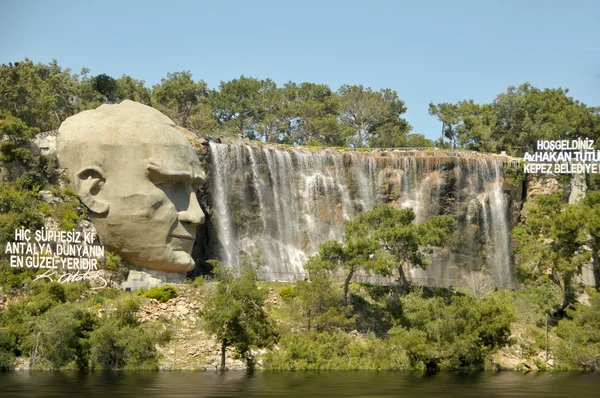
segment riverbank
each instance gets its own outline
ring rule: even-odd
[[[549,287],[523,290],[491,290],[485,291],[437,289],[416,286],[403,297],[391,299],[394,294],[390,287],[350,284],[349,310],[342,321],[331,314],[330,325],[313,323],[310,327],[298,299],[295,285],[263,281],[258,287],[268,293],[264,305],[269,318],[273,320],[279,336],[278,343],[270,349],[250,351],[257,369],[284,370],[428,370],[426,361],[437,360],[437,370],[461,368],[459,360],[469,364],[465,369],[518,370],[584,369],[573,362],[565,348],[571,342],[564,338],[564,330],[574,327],[572,319],[551,321],[548,329],[548,358],[546,362],[545,306],[560,295]],[[176,296],[163,302],[140,294],[112,289],[92,292],[84,283],[64,285],[62,290],[45,283],[17,296],[6,296],[0,310],[0,346],[4,351],[4,364],[11,352],[16,354],[9,368],[15,370],[76,369],[83,355],[92,368],[183,370],[188,371],[214,371],[220,362],[220,342],[205,332],[200,314],[217,283],[199,280],[176,289]],[[588,290],[580,295],[580,302],[571,309],[570,317],[574,318],[594,309],[598,294]],[[231,370],[244,370],[247,362],[237,357],[229,347],[226,354],[226,367]],[[102,357],[102,344],[124,352],[132,362]],[[423,334],[413,319],[411,326],[400,326],[401,317],[421,319],[431,335]],[[440,321],[424,322],[427,317],[439,310],[447,311],[450,315],[438,314]],[[503,329],[499,323],[509,321],[508,336],[493,335]],[[505,344],[493,344],[482,341],[492,337]],[[480,312],[467,313],[465,307],[478,307]],[[460,319],[461,315],[473,314],[477,319]],[[67,345],[67,352],[60,352],[59,345]],[[486,311],[495,312],[485,321]],[[118,337],[116,342],[110,339],[111,333]]]

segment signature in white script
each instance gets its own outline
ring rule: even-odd
[[[47,279],[52,282],[56,279],[57,282],[61,284],[69,282],[79,282],[85,280],[91,280],[95,279],[100,281],[103,285],[92,288],[92,290],[100,289],[105,288],[108,284],[106,280],[100,276],[100,271],[86,271],[85,273],[78,271],[74,273],[63,273],[59,275],[55,270],[49,270],[44,273],[37,276],[33,281],[34,282],[38,280]]]

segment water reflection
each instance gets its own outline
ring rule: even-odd
[[[597,397],[600,384],[600,375],[591,373],[551,373],[533,372],[526,374],[518,372],[483,373],[442,373],[434,375],[426,375],[418,373],[366,372],[260,372],[248,376],[243,372],[229,372],[224,375],[210,372],[94,372],[88,373],[66,372],[14,372],[0,374],[0,397],[31,397],[38,396],[61,397],[84,397],[88,398],[114,396],[139,397],[358,397],[471,397],[564,397],[568,396],[587,397]]]

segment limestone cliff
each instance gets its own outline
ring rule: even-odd
[[[194,252],[201,263],[210,257],[217,258],[234,267],[240,263],[242,255],[259,252],[266,264],[259,272],[268,280],[298,280],[306,276],[303,266],[309,256],[315,252],[321,242],[332,239],[341,240],[343,235],[343,222],[372,207],[374,203],[389,203],[399,207],[413,207],[419,222],[437,214],[451,214],[458,220],[458,227],[448,246],[432,255],[428,271],[412,270],[410,274],[414,280],[437,285],[461,285],[472,270],[488,275],[497,286],[512,286],[512,257],[510,249],[510,225],[517,221],[524,191],[520,178],[505,179],[503,169],[518,169],[518,161],[510,157],[463,152],[380,150],[365,152],[319,148],[315,149],[267,145],[245,141],[210,141],[196,147],[207,174],[207,195],[202,198],[209,217]]]

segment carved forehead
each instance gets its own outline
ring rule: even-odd
[[[196,153],[184,135],[169,118],[153,108],[131,101],[124,101],[117,105],[103,105],[93,111],[86,111],[69,118],[61,125],[57,142],[58,155],[61,166],[72,174],[86,167],[93,166],[99,167],[113,177],[118,175],[123,177],[135,175],[142,176],[145,172],[150,161],[158,163],[161,169],[169,172],[190,174],[194,177],[204,178]]]
[[[150,107],[133,101],[126,100],[119,104],[113,105],[105,104],[94,110],[85,111],[67,119],[61,126],[59,130],[59,141],[68,142],[75,142],[84,140],[92,147],[95,143],[110,146],[132,145],[136,143],[159,144],[187,144],[187,141],[171,120],[157,110]]]

